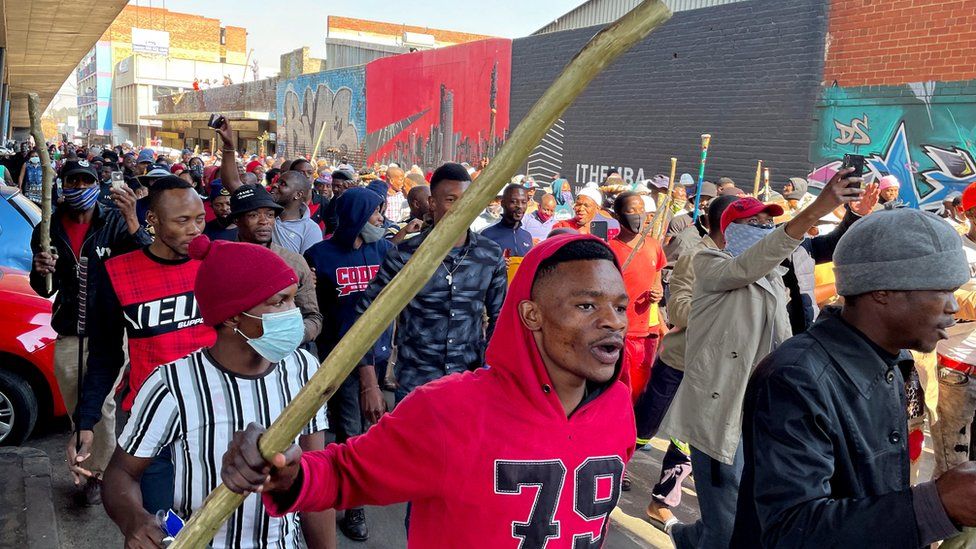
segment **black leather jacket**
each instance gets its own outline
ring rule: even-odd
[[[98,271],[97,264],[111,257],[129,252],[151,243],[152,239],[142,227],[134,234],[130,234],[124,218],[119,210],[96,203],[95,211],[81,250],[82,256],[88,257],[87,303],[89,307],[98,299],[96,285],[92,279]],[[53,278],[53,292],[57,293],[53,307],[52,327],[60,335],[77,335],[79,283],[78,274],[79,259],[74,255],[62,222],[66,207],[59,207],[52,213],[51,228],[51,245],[56,248],[58,257]],[[30,282],[33,289],[43,297],[49,297],[45,284],[45,277],[31,269]],[[40,252],[40,224],[32,234],[31,249],[35,254]]]
[[[911,355],[904,351],[899,356],[884,356],[872,343],[840,318],[835,309],[828,309],[809,330],[788,340],[759,364],[750,381],[745,398],[743,440],[744,469],[740,489],[733,547],[802,548],[848,547],[898,549],[918,548],[921,544],[910,484],[904,375],[912,367]]]

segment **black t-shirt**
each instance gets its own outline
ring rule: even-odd
[[[235,224],[225,228],[216,218],[207,223],[204,229],[204,234],[212,240],[238,241],[238,229]]]

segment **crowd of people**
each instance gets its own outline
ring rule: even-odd
[[[82,506],[102,504],[132,548],[162,547],[167,533],[157,512],[188,518],[220,483],[249,496],[213,538],[212,547],[336,547],[336,526],[351,541],[369,539],[365,506],[409,502],[405,522],[411,547],[600,547],[621,492],[632,489],[628,461],[659,435],[669,440],[659,479],[647,497],[647,518],[679,547],[923,547],[945,539],[944,548],[974,544],[976,473],[970,448],[976,383],[976,235],[976,185],[947,199],[942,216],[902,207],[893,175],[870,183],[842,169],[816,193],[802,177],[752,197],[727,178],[698,183],[688,174],[629,183],[612,171],[600,185],[515,176],[457,240],[437,269],[287,450],[266,461],[258,450],[258,439],[417,251],[487,164],[448,163],[435,167],[380,165],[357,169],[348,162],[238,154],[229,122],[216,130],[222,150],[167,159],[150,148],[49,146],[57,177],[50,250],[34,231],[31,286],[47,298],[46,275],[54,280],[55,373],[74,427],[65,451]],[[42,201],[38,152],[26,144],[4,162],[3,177],[36,203]],[[701,519],[685,525],[674,516],[686,477],[694,475]],[[926,418],[935,452],[935,478],[917,478]],[[817,265],[832,263],[836,295],[825,296]],[[116,416],[127,418],[117,438]]]

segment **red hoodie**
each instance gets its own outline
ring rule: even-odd
[[[540,262],[571,241],[595,237],[567,235],[546,240],[534,247],[524,259],[510,287],[486,355],[488,368],[446,377],[416,389],[363,436],[302,456],[303,487],[291,509],[280,509],[267,494],[263,498],[269,513],[276,515],[412,501],[408,545],[414,548],[561,548],[602,546],[609,524],[609,516],[619,497],[624,464],[632,456],[636,431],[628,387],[616,378],[567,418],[551,382],[531,333],[521,324],[516,305],[529,297],[532,282]]]

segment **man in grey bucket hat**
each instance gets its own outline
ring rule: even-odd
[[[856,222],[840,240],[834,254],[837,291],[844,299],[843,309],[827,309],[808,331],[788,340],[758,365],[746,391],[744,415],[744,467],[732,547],[821,547],[834,546],[917,548],[956,535],[960,526],[976,526],[976,464],[968,462],[949,470],[936,480],[910,485],[905,380],[913,365],[910,349],[930,353],[943,338],[959,307],[952,293],[971,277],[958,233],[936,215],[909,209],[877,212]]]

